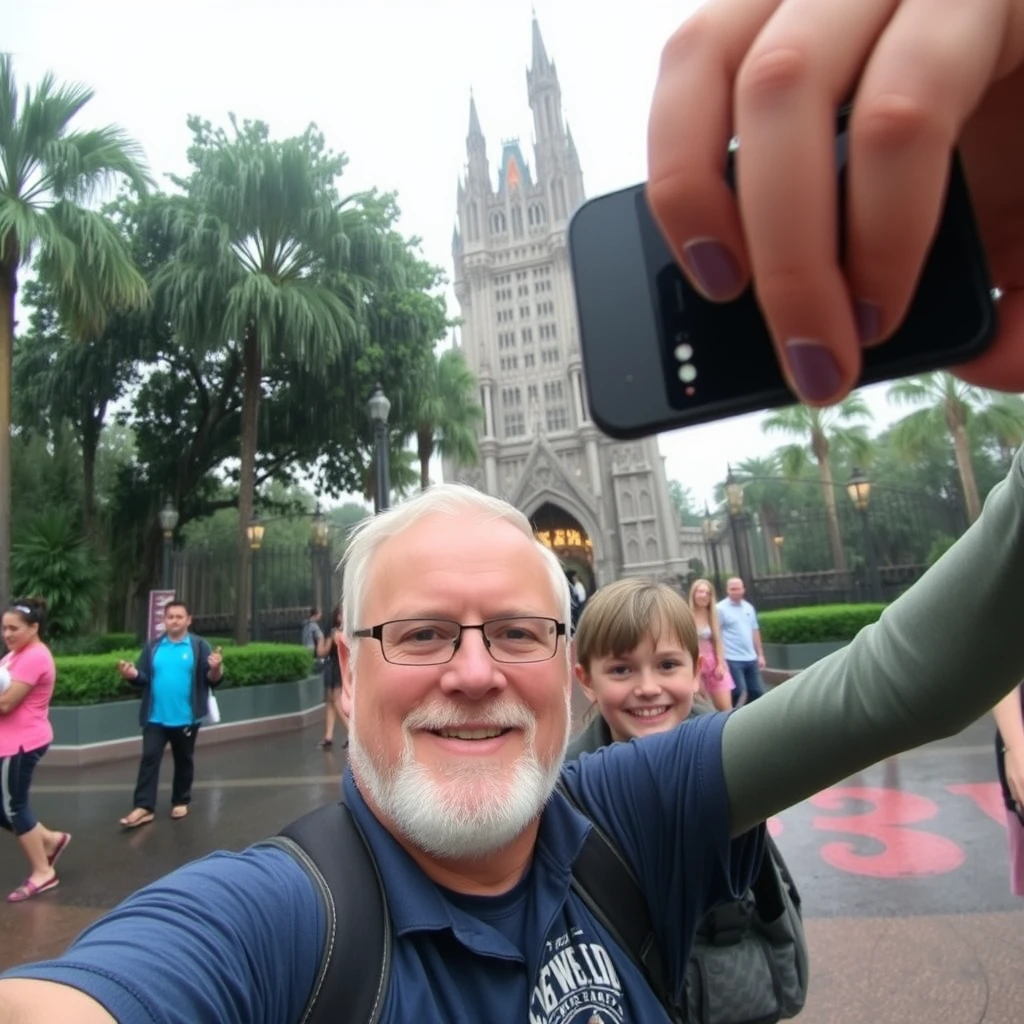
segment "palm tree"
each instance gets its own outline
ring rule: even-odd
[[[813,408],[802,405],[791,406],[770,414],[761,425],[764,432],[796,436],[801,439],[800,443],[788,445],[778,451],[784,473],[791,478],[801,474],[810,454],[816,464],[824,501],[827,527],[836,572],[845,573],[847,565],[839,524],[832,468],[830,456],[835,447],[845,450],[854,461],[864,465],[869,461],[871,443],[863,420],[871,419],[871,413],[861,395],[854,393],[837,405],[825,408]]]
[[[0,600],[10,597],[10,469],[11,373],[16,299],[21,268],[36,257],[39,277],[54,289],[61,318],[69,333],[79,341],[99,335],[111,310],[142,307],[148,299],[148,289],[115,225],[88,205],[103,188],[124,180],[141,192],[148,183],[139,148],[115,125],[93,130],[75,130],[70,125],[94,94],[82,85],[59,85],[50,73],[20,97],[10,57],[0,53]]]
[[[476,378],[468,367],[461,349],[453,348],[435,356],[428,365],[426,377],[419,382],[414,416],[416,448],[420,466],[420,488],[425,491],[429,485],[429,463],[435,453],[461,466],[474,465],[478,457],[476,426],[483,418],[483,409],[476,399],[478,388]]]
[[[906,416],[893,426],[891,436],[894,447],[906,457],[913,458],[925,441],[945,432],[951,439],[961,484],[968,521],[972,522],[980,515],[981,503],[972,460],[968,425],[972,420],[980,431],[994,438],[1000,445],[1017,444],[1024,435],[1024,409],[1007,396],[998,396],[993,400],[990,393],[966,383],[946,372],[932,372],[895,382],[887,392],[888,399],[898,404],[925,406]]]
[[[195,170],[186,184],[186,197],[169,202],[165,216],[180,244],[179,252],[157,275],[153,286],[166,302],[180,336],[193,345],[236,345],[241,353],[243,383],[240,439],[238,565],[235,629],[237,643],[246,640],[251,554],[246,531],[253,518],[257,454],[264,367],[271,359],[287,359],[315,373],[343,365],[365,335],[363,278],[375,274],[386,262],[386,250],[359,197],[341,202],[334,187],[345,160],[326,151],[322,137],[312,125],[302,135],[280,142],[271,141],[266,125],[231,119],[231,134],[193,118],[190,122],[195,138],[189,154]]]

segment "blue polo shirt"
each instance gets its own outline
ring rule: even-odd
[[[156,645],[153,652],[152,665],[150,722],[169,727],[191,726],[194,722],[192,703],[195,661],[191,638],[187,633],[181,640],[175,641],[165,635]]]
[[[760,628],[755,609],[746,599],[736,603],[727,597],[718,603],[717,607],[725,657],[727,661],[748,662],[757,661],[757,653],[752,634]]]
[[[565,1024],[666,1022],[667,1017],[641,975],[570,887],[571,865],[591,825],[556,793],[542,815],[535,855],[526,876],[509,892],[499,897],[470,897],[449,892],[429,881],[374,817],[346,773],[345,798],[366,834],[383,878],[394,928],[393,964],[381,1024],[469,1024],[493,1020]],[[122,1024],[210,1024],[230,1020],[267,1024],[299,1022],[320,964],[324,919],[320,900],[305,872],[282,850],[256,846],[240,854],[217,854],[191,864],[142,890],[88,929],[59,960],[13,968],[4,977],[34,977],[70,985],[91,994]],[[726,715],[709,715],[664,735],[607,747],[565,767],[565,784],[616,841],[645,888],[667,968],[681,984],[696,924],[710,905],[745,892],[762,851],[762,828],[730,842],[727,801],[721,762],[721,734]],[[333,994],[343,1009],[344,994]]]

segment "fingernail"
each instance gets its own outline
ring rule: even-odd
[[[839,366],[830,350],[812,339],[795,338],[786,343],[787,362],[792,380],[800,398],[814,402],[824,402],[836,395],[842,387],[842,376]]]
[[[724,300],[732,297],[740,291],[742,282],[739,266],[728,249],[713,239],[700,239],[689,242],[683,249],[687,266],[702,291],[712,300]]]
[[[865,300],[856,300],[854,307],[855,317],[860,341],[862,345],[870,344],[878,339],[881,323],[881,312],[880,307]]]

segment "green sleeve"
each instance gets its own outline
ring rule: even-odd
[[[734,833],[739,835],[767,817],[880,760],[923,743],[953,735],[984,714],[1024,678],[1024,645],[1021,641],[1021,592],[1024,581],[1024,448],[1017,453],[1008,477],[990,493],[980,519],[923,577],[887,609],[876,624],[864,628],[850,644],[729,717],[723,736],[723,759]]]

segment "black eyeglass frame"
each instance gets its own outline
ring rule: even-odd
[[[558,638],[567,636],[567,624],[549,616],[524,616],[504,616],[488,620],[478,624],[465,624],[442,618],[406,618],[386,621],[370,627],[355,630],[352,634],[353,638],[378,640],[383,658],[390,664],[420,666],[449,664],[459,649],[464,630],[479,630],[488,653],[495,662],[501,664],[539,664],[553,659],[558,651]],[[396,662],[389,659],[384,649],[383,634],[385,627],[399,623],[413,623],[415,622],[442,623],[458,627],[458,632],[451,643],[451,652],[445,660],[425,662],[421,661]],[[496,657],[485,631],[487,627],[496,623],[511,622],[525,619],[549,623],[555,627],[555,637],[551,652],[545,658],[505,660]]]

